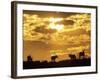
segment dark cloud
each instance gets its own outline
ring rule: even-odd
[[[50,40],[50,38],[45,37],[41,37],[40,40]]]
[[[48,21],[44,21],[45,25],[47,25],[51,23]]]
[[[79,25],[82,26],[86,26],[86,25],[91,23],[90,20],[85,20]]]
[[[79,29],[67,32],[63,32],[62,34],[73,36],[77,36],[85,34],[90,34],[90,32],[89,32],[84,29],[81,28]]]
[[[90,30],[86,32],[88,33],[86,34],[91,35],[91,31]]]
[[[37,28],[33,30],[36,32],[43,33],[44,34],[51,33],[55,33],[57,31],[54,29],[47,29],[43,27],[37,27]]]
[[[34,23],[30,23],[29,26],[34,26],[36,24]]]
[[[47,35],[42,37],[41,36],[40,40],[50,40],[51,38],[51,36],[49,35]]]
[[[32,37],[33,36],[37,36],[39,34],[35,32],[31,32]]]
[[[90,20],[84,20],[83,24],[84,23],[90,23]]]
[[[61,17],[66,18],[70,16],[79,14],[81,13],[68,12],[63,12],[51,11],[34,11],[28,10],[24,10],[23,13],[24,13],[32,15],[38,15],[40,17],[56,17],[54,18],[59,17]]]
[[[60,24],[67,25],[73,25],[74,23],[74,21],[72,20],[61,20],[63,21],[56,22],[56,24]]]

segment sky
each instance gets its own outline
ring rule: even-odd
[[[28,11],[24,10],[23,13],[23,48],[23,60],[26,61],[28,55],[32,56],[32,58],[35,62],[37,60],[41,61],[48,60],[46,61],[51,61],[50,57],[56,55],[58,56],[57,61],[68,59],[69,59],[68,54],[75,54],[77,56],[80,51],[85,50],[86,55],[87,55],[89,58],[91,54],[90,49],[91,30],[90,32],[91,25],[91,14],[87,13],[80,13],[62,12],[56,12],[38,11]]]

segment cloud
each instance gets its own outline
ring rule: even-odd
[[[27,32],[29,33],[24,33],[24,40],[32,41],[36,41],[40,39],[40,38],[44,36],[40,33],[32,32]]]
[[[35,12],[29,12],[31,13],[26,12],[25,14],[24,12],[24,19],[25,19],[23,24],[24,34],[24,40],[37,41],[48,42],[48,44],[51,44],[64,45],[67,47],[75,47],[80,45],[82,46],[89,45],[90,43],[90,31],[91,33],[90,28],[90,14],[80,13],[81,14],[77,13],[78,14],[72,13],[73,14],[69,13],[55,13],[57,12],[53,13],[52,12],[50,13],[46,12],[47,13],[44,17],[44,12],[39,12],[41,13]],[[61,29],[63,30],[58,32],[56,29],[52,29],[49,27],[49,23],[50,24],[54,22],[50,21],[52,13],[54,16],[54,18],[52,15],[52,19],[57,20],[53,23],[56,24],[62,24],[64,25],[64,29]],[[64,14],[63,15],[63,16],[60,15]],[[51,14],[49,15],[47,14]]]
[[[64,20],[66,19],[63,20],[55,23],[58,24],[69,25],[73,25],[74,23],[74,21],[72,20]]]
[[[89,36],[90,31],[86,31],[85,29],[81,28],[74,28],[76,29],[73,28],[71,29],[65,29],[65,31],[61,33],[64,35],[74,36],[78,36],[86,34],[87,35],[88,34]]]
[[[76,54],[82,51],[83,50],[85,50],[85,53],[88,54],[90,53],[90,46],[86,45],[87,46],[79,46],[75,47],[67,48],[67,51],[72,54]]]
[[[45,34],[50,33],[51,34],[56,32],[56,30],[54,29],[47,29],[43,27],[37,27],[37,28],[33,30],[36,32],[37,32]]]

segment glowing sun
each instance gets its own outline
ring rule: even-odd
[[[49,24],[49,28],[54,29],[58,30],[56,31],[61,31],[64,27],[64,25],[62,24],[56,24],[56,22],[58,22],[64,19],[60,18],[50,18],[50,22],[52,23]]]
[[[64,27],[64,25],[60,24],[56,24],[52,23],[48,26],[52,29],[56,29],[58,31],[62,30]]]

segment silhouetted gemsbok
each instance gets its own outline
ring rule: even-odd
[[[29,56],[27,56],[27,60],[28,62],[32,62],[32,58],[29,54]]]
[[[85,54],[84,49],[83,51],[79,53],[79,59],[84,59],[85,58]]]
[[[57,55],[53,55],[52,57],[51,55],[51,60],[52,62],[56,62],[56,59],[59,57]]]
[[[69,54],[69,56],[71,60],[75,60],[76,58],[77,57],[73,54]]]

